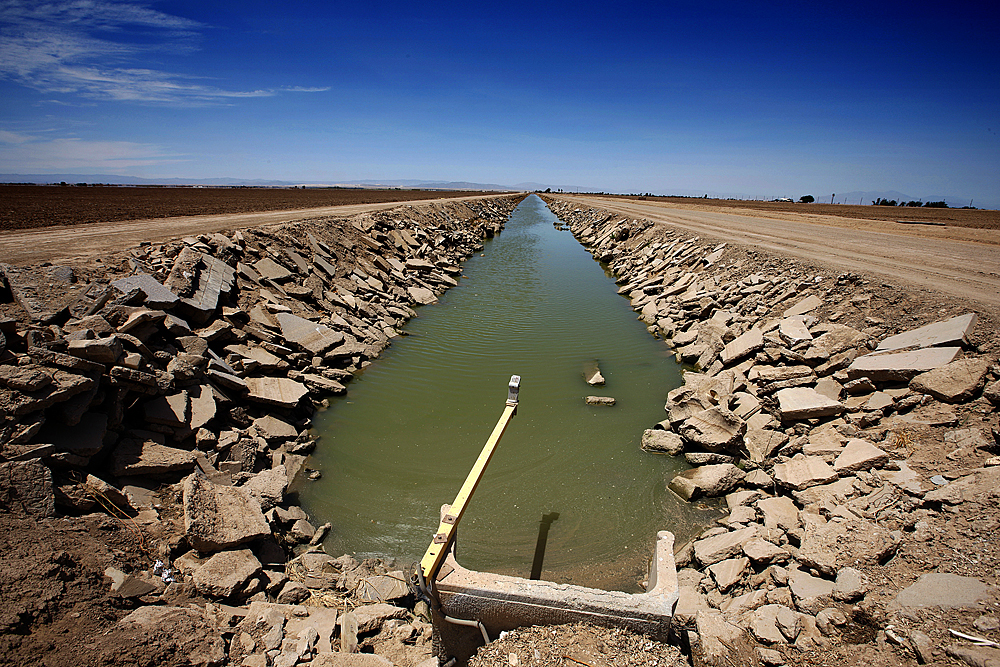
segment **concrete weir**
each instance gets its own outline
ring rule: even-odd
[[[503,631],[530,625],[552,625],[584,621],[595,625],[624,628],[665,641],[669,632],[670,622],[678,597],[678,579],[674,556],[674,534],[661,530],[657,535],[646,592],[638,594],[593,589],[577,586],[474,571],[462,567],[456,559],[454,541],[432,587],[441,606],[434,616],[435,629],[440,633],[444,652],[460,658],[470,656],[483,642],[483,631],[493,640]]]

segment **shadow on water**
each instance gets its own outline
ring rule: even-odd
[[[666,344],[651,337],[600,264],[567,232],[553,227],[556,217],[533,195],[514,211],[502,235],[486,243],[486,251],[465,263],[463,279],[434,305],[420,308],[420,316],[406,325],[410,336],[398,340],[314,421],[322,439],[311,464],[323,470],[322,480],[304,484],[299,495],[316,522],[330,521],[335,528],[325,544],[329,552],[419,560],[437,525],[440,505],[452,501],[502,411],[510,375],[521,375],[520,405],[462,521],[458,545],[461,563],[469,568],[601,588],[633,591],[646,570],[657,530],[672,530],[682,542],[714,517],[713,505],[687,505],[665,489],[670,476],[687,466],[682,459],[640,451],[641,432],[663,419],[666,394],[681,383],[680,370]],[[558,506],[558,524],[544,535],[544,569],[538,556],[539,516],[547,515]],[[607,383],[602,387],[589,387],[583,377],[595,359]],[[593,393],[617,398],[614,407],[585,405],[584,397]]]

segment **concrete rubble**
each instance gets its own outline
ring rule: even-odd
[[[652,334],[663,338],[687,367],[683,386],[670,392],[665,408],[668,417],[641,435],[641,447],[652,456],[683,455],[695,467],[664,482],[685,501],[716,492],[724,496],[729,513],[676,552],[680,596],[672,623],[676,639],[690,649],[693,665],[784,664],[784,657],[771,649],[789,645],[804,651],[823,651],[837,645],[858,609],[888,614],[897,627],[908,625],[912,608],[939,605],[969,608],[998,598],[998,590],[972,577],[928,573],[884,607],[872,597],[869,575],[897,555],[905,541],[921,537],[924,524],[911,518],[991,497],[1000,482],[1000,467],[990,467],[992,445],[979,429],[948,432],[956,456],[977,451],[983,468],[933,481],[909,468],[905,429],[957,423],[962,405],[987,414],[996,409],[1000,370],[995,356],[981,356],[973,343],[978,315],[966,312],[910,329],[872,314],[859,318],[850,314],[871,307],[871,294],[857,293],[864,280],[852,274],[809,275],[793,261],[750,264],[733,247],[717,253],[712,243],[679,231],[550,198],[546,201],[563,223],[617,278],[620,290]],[[902,656],[920,659],[943,653],[915,632],[893,645]],[[948,654],[956,656],[969,648],[949,647]],[[726,465],[709,457],[730,454]],[[628,228],[627,243],[614,231]]]
[[[312,414],[331,395],[347,392],[352,375],[378,357],[421,305],[431,303],[461,275],[461,263],[501,230],[521,195],[396,207],[346,218],[325,218],[195,237],[132,249],[105,273],[57,267],[25,268],[0,265],[0,292],[20,308],[22,321],[4,320],[0,350],[0,505],[7,511],[42,518],[111,508],[159,541],[160,569],[129,573],[109,567],[114,594],[153,606],[141,606],[111,631],[161,637],[160,644],[184,652],[189,664],[286,665],[393,664],[378,656],[340,653],[336,610],[316,605],[315,599],[358,596],[359,652],[378,643],[407,665],[432,662],[430,624],[391,604],[409,598],[404,574],[381,562],[328,557],[321,544],[330,526],[314,527],[288,490],[304,474],[306,457],[316,444],[309,432]],[[189,609],[184,599],[203,605]]]
[[[410,607],[396,567],[385,562],[331,556],[322,550],[323,527],[315,527],[289,492],[315,443],[309,432],[313,410],[329,396],[349,390],[351,375],[378,357],[416,311],[455,284],[463,261],[500,230],[520,195],[394,208],[344,219],[319,219],[139,246],[104,274],[76,272],[66,267],[0,267],[0,290],[24,312],[21,321],[0,321],[0,506],[35,518],[107,510],[108,502],[156,539],[169,574],[110,572],[113,585],[140,603],[94,650],[110,652],[120,633],[145,633],[197,665],[433,665],[430,624]],[[621,292],[653,335],[663,338],[689,369],[664,406],[667,413],[636,438],[649,456],[683,456],[695,467],[663,484],[686,498],[722,496],[728,513],[675,552],[680,589],[670,631],[698,665],[780,664],[781,648],[822,651],[840,643],[856,615],[882,609],[871,595],[871,576],[909,541],[933,538],[924,516],[996,497],[1000,465],[932,478],[910,467],[909,428],[946,429],[956,452],[988,452],[991,443],[954,426],[972,405],[986,415],[1000,404],[1000,367],[973,344],[978,314],[961,312],[913,328],[880,319],[876,310],[851,318],[871,300],[858,276],[812,274],[790,260],[745,264],[736,246],[720,246],[674,229],[546,198],[567,229],[616,275]],[[883,612],[898,626],[931,605],[967,608],[998,597],[995,588],[965,575],[915,574]],[[891,649],[923,661],[937,648],[915,628]],[[352,596],[349,614],[324,606],[324,600]],[[946,652],[968,662],[976,651],[956,644]],[[356,652],[389,645],[394,659]],[[596,364],[583,373],[596,386],[602,378]],[[587,403],[613,405],[612,397],[590,396]]]

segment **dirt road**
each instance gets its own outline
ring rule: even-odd
[[[332,216],[338,217],[407,205],[420,206],[436,202],[479,198],[478,196],[435,200],[423,200],[346,205],[292,210],[234,214],[198,215],[65,226],[56,226],[17,231],[4,231],[0,237],[0,262],[18,265],[27,265],[45,261],[53,263],[83,261],[111,252],[121,251],[145,241],[157,243],[185,236],[216,232],[228,229],[266,225],[304,219]]]
[[[736,243],[758,246],[763,249],[797,257],[841,271],[865,272],[992,306],[1000,306],[1000,231],[992,230],[902,224],[885,221],[861,220],[823,215],[769,212],[762,218],[744,210],[741,214],[649,202],[627,201],[596,197],[559,195],[563,199],[581,205],[598,207],[631,217],[639,217],[685,229],[694,234]]]

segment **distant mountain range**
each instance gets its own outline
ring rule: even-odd
[[[531,191],[543,191],[549,187],[552,191],[585,192],[594,190],[574,185],[556,185],[533,182],[525,182],[507,185],[490,183],[443,181],[429,181],[413,179],[379,180],[362,180],[335,182],[301,182],[277,180],[224,178],[145,178],[129,176],[101,174],[0,174],[0,183],[28,183],[47,184],[64,182],[72,184],[76,183],[126,185],[177,185],[280,187],[304,186],[309,187],[401,188],[414,189]],[[970,205],[971,198],[949,195],[915,196],[894,191],[853,191],[828,195],[815,192],[769,194],[767,198],[789,197],[797,201],[802,194],[813,194],[817,203],[835,203],[868,205],[881,198],[899,202],[916,201],[945,201],[951,209]],[[761,196],[742,193],[677,189],[653,194],[701,197],[707,194],[710,198],[757,199]],[[1000,202],[984,200],[972,203],[979,208],[1000,208]]]

